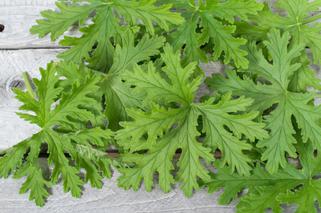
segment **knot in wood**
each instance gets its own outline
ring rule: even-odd
[[[0,24],[0,32],[3,32],[5,28],[6,27],[2,24]]]

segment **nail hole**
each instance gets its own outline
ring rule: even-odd
[[[6,27],[2,24],[0,24],[0,32],[3,32],[5,28]]]

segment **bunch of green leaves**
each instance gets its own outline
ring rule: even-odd
[[[106,104],[105,113],[109,120],[110,126],[113,130],[119,128],[119,122],[128,118],[125,108],[139,105],[139,96],[131,95],[130,90],[121,83],[121,75],[124,70],[135,64],[148,59],[151,56],[158,54],[158,49],[164,44],[164,38],[155,34],[157,27],[168,32],[172,24],[179,24],[183,22],[183,18],[177,13],[170,11],[171,5],[166,3],[156,7],[154,0],[135,1],[121,0],[114,0],[110,1],[102,0],[96,0],[86,1],[65,1],[57,2],[58,11],[51,10],[42,12],[42,15],[45,19],[38,20],[38,25],[32,27],[31,32],[37,34],[41,37],[50,34],[52,41],[57,39],[77,22],[82,35],[78,37],[65,36],[60,42],[61,45],[72,47],[57,56],[68,62],[73,62],[80,63],[84,60],[89,63],[89,67],[99,72],[105,73],[100,85],[105,97]]]
[[[219,169],[218,173],[214,175],[212,182],[208,183],[209,191],[212,192],[224,187],[224,191],[219,200],[221,204],[228,204],[242,192],[244,193],[241,198],[236,208],[237,212],[246,212],[250,213],[265,212],[269,209],[271,209],[275,212],[282,212],[285,203],[289,209],[289,204],[296,204],[296,212],[303,213],[307,212],[316,213],[320,208],[321,200],[321,196],[320,192],[321,188],[320,175],[321,170],[320,163],[321,161],[319,153],[315,153],[311,144],[306,145],[306,144],[300,142],[297,146],[299,156],[299,161],[288,165],[274,174],[268,173],[259,163],[254,169],[251,175],[245,177],[237,174],[232,174],[225,168],[223,169]],[[247,188],[246,192],[243,191]],[[300,166],[298,167],[298,162]]]
[[[106,115],[109,119],[111,128],[115,130],[119,128],[119,122],[128,119],[126,108],[139,104],[139,96],[133,95],[121,82],[121,72],[134,64],[145,60],[154,55],[158,55],[158,49],[164,44],[164,38],[154,34],[163,35],[174,39],[172,43],[177,50],[184,46],[186,60],[205,60],[206,51],[199,48],[206,43],[215,44],[215,50],[214,59],[225,53],[225,62],[229,62],[232,58],[238,66],[246,67],[247,61],[245,57],[246,51],[239,48],[246,43],[246,39],[236,38],[232,35],[235,30],[234,19],[238,17],[246,20],[248,14],[256,14],[258,10],[262,9],[262,5],[253,0],[235,1],[228,1],[224,3],[217,1],[201,2],[197,3],[190,1],[165,1],[157,2],[153,0],[136,1],[118,0],[79,0],[75,1],[63,1],[57,2],[58,11],[51,10],[42,12],[44,19],[38,20],[38,24],[32,28],[31,32],[37,34],[41,37],[50,34],[52,40],[56,40],[68,29],[77,23],[82,34],[80,38],[76,37],[65,36],[59,44],[72,47],[57,56],[68,62],[72,61],[78,63],[85,59],[91,68],[107,74],[102,85],[106,102]],[[230,11],[225,14],[218,14],[222,9]],[[193,14],[193,21],[191,26],[190,14]],[[182,25],[179,29],[172,27],[174,25]],[[228,20],[229,25],[225,26],[224,19]],[[128,31],[132,31],[137,35],[129,35]],[[192,49],[200,49],[194,55]],[[180,14],[182,9],[186,22]],[[170,11],[171,7],[175,7],[176,12]],[[135,39],[139,41],[135,47]],[[214,18],[211,14],[217,14]],[[192,53],[194,57],[188,57]]]
[[[102,177],[111,177],[111,159],[105,154],[110,146],[117,147],[120,155],[115,166],[121,174],[118,181],[120,187],[137,190],[143,182],[147,191],[151,191],[157,178],[162,191],[169,192],[174,184],[179,184],[185,195],[189,196],[203,184],[208,185],[211,192],[224,187],[220,202],[226,205],[246,188],[247,192],[236,207],[239,212],[262,212],[271,207],[276,213],[281,211],[280,204],[293,203],[298,205],[298,212],[315,212],[314,203],[320,200],[319,185],[319,160],[321,128],[320,123],[320,107],[314,104],[320,87],[320,81],[311,68],[311,58],[305,48],[311,49],[313,63],[320,63],[320,24],[315,22],[321,15],[309,16],[321,6],[321,1],[293,0],[276,2],[277,12],[254,0],[69,0],[57,0],[58,11],[48,10],[41,13],[43,17],[30,31],[42,37],[49,35],[53,41],[60,40],[60,44],[68,48],[57,56],[63,61],[56,63],[50,63],[46,69],[41,69],[40,79],[26,79],[27,91],[16,90],[17,97],[22,103],[20,117],[39,126],[39,132],[6,151],[0,159],[0,177],[7,177],[11,174],[18,178],[27,176],[20,192],[30,191],[30,197],[39,205],[44,205],[51,186],[62,179],[66,193],[70,190],[73,196],[80,197],[83,184],[89,181],[93,187],[102,187]],[[216,60],[229,65],[225,76],[215,75],[206,82],[215,91],[200,98],[199,92],[204,85],[204,72],[200,67],[200,62]],[[80,36],[67,36],[66,32],[72,28]],[[289,162],[289,158],[293,158],[296,163]],[[212,174],[213,164],[217,171]]]
[[[79,0],[70,2],[62,0],[56,4],[60,11],[45,11],[41,13],[45,19],[37,20],[38,24],[31,29],[32,33],[37,34],[41,37],[50,34],[52,40],[56,40],[66,31],[76,23],[79,25],[79,30],[82,34],[80,38],[76,37],[65,36],[60,42],[61,45],[73,47],[59,55],[63,60],[79,62],[83,59],[92,61],[95,67],[104,70],[108,64],[107,60],[102,61],[100,56],[104,55],[107,59],[108,54],[112,53],[112,47],[122,35],[122,28],[139,26],[142,33],[147,33],[153,36],[155,33],[168,36],[175,49],[184,49],[186,61],[206,61],[210,58],[215,60],[222,56],[225,63],[233,61],[236,66],[246,68],[248,64],[246,57],[247,53],[243,48],[246,43],[246,39],[233,35],[236,29],[235,20],[243,20],[247,21],[249,15],[256,15],[263,7],[262,3],[257,3],[256,0],[231,0],[225,1],[213,0],[209,1],[179,0],[163,0],[159,1],[153,0],[134,1],[124,0]],[[169,11],[173,6],[177,12]],[[213,53],[208,58],[208,52]],[[181,25],[178,27],[171,27],[174,25]],[[96,65],[97,60],[100,62]]]
[[[315,76],[315,72],[311,70],[309,66],[311,63],[309,59],[309,53],[312,53],[312,62],[317,65],[321,65],[321,39],[320,35],[321,29],[321,25],[319,21],[321,17],[319,9],[321,6],[321,1],[317,0],[310,1],[304,0],[290,0],[284,1],[278,0],[273,6],[277,12],[273,11],[266,5],[259,15],[250,15],[248,22],[236,22],[238,33],[250,40],[258,42],[265,40],[268,32],[273,28],[278,29],[282,32],[288,32],[291,36],[291,46],[302,46],[309,49],[308,51],[302,52],[299,62],[305,65],[299,71],[294,73],[293,77],[290,84],[291,89],[299,91],[305,91],[308,86],[316,87],[317,89],[321,89],[319,82]]]
[[[285,33],[281,36],[279,31],[273,30],[268,36],[269,40],[264,42],[271,56],[271,62],[263,55],[262,50],[258,50],[255,46],[250,47],[251,58],[250,59],[250,67],[244,75],[240,76],[234,71],[227,72],[227,78],[218,75],[208,81],[209,84],[220,91],[231,91],[236,95],[245,95],[255,100],[251,107],[262,112],[264,119],[270,132],[270,137],[257,143],[257,147],[265,149],[262,155],[262,160],[267,161],[266,167],[269,172],[274,173],[278,170],[279,166],[284,167],[287,165],[287,157],[297,157],[296,150],[294,146],[297,142],[295,136],[296,128],[301,130],[303,143],[312,143],[314,149],[321,150],[319,139],[321,135],[320,116],[320,106],[315,106],[313,102],[316,96],[314,92],[302,92],[292,91],[289,86],[291,79],[295,72],[298,72],[303,65],[297,62],[300,55],[303,50],[303,46],[288,47],[290,38],[289,33]],[[248,77],[248,75],[255,75],[255,79]],[[267,109],[268,113],[264,114]]]
[[[217,149],[221,151],[223,162],[222,166],[226,165],[232,172],[236,170],[240,174],[245,175],[250,173],[251,167],[251,158],[244,153],[253,147],[246,140],[264,139],[268,135],[263,129],[264,124],[252,121],[259,114],[255,112],[243,113],[253,100],[242,97],[235,99],[231,99],[231,95],[227,94],[219,98],[212,97],[200,103],[194,101],[197,92],[202,82],[203,76],[195,70],[197,63],[193,62],[185,66],[181,66],[180,53],[173,51],[172,47],[166,44],[161,59],[164,64],[158,67],[151,62],[142,67],[136,65],[133,70],[124,75],[125,82],[135,87],[139,93],[145,93],[145,107],[127,110],[133,120],[120,123],[124,128],[117,132],[116,139],[121,146],[126,148],[127,152],[122,156],[122,160],[129,164],[129,168],[120,168],[122,175],[119,179],[119,185],[127,189],[131,187],[137,190],[143,180],[147,191],[152,189],[154,173],[158,173],[160,186],[163,191],[168,192],[176,181],[180,182],[182,189],[187,196],[191,196],[194,189],[198,189],[198,179],[209,181],[209,169],[206,165],[215,161],[213,152]],[[177,164],[172,162],[178,150],[180,150]],[[177,175],[174,176],[175,164],[177,168]]]
[[[242,22],[238,23],[239,27],[237,28],[242,35],[251,39],[252,40],[264,40],[268,32],[273,28],[281,30],[283,32],[289,32],[292,38],[292,45],[303,45],[309,48],[313,54],[313,62],[320,65],[321,59],[321,40],[320,35],[321,29],[321,25],[318,21],[321,17],[319,10],[321,6],[321,1],[317,0],[308,1],[306,0],[289,0],[285,1],[279,0],[273,5],[277,10],[279,12],[273,12],[267,5],[259,15],[250,16],[248,23]]]
[[[41,79],[35,79],[29,82],[30,86],[34,81],[34,85],[27,91],[15,90],[17,97],[22,103],[21,110],[18,114],[21,118],[39,127],[39,131],[31,137],[26,139],[9,149],[4,156],[0,158],[0,177],[7,177],[12,173],[16,178],[27,177],[21,188],[21,194],[30,191],[30,200],[35,200],[36,204],[42,206],[49,194],[49,188],[54,184],[61,180],[63,183],[65,192],[70,191],[74,197],[80,197],[82,190],[82,186],[89,181],[93,187],[102,188],[102,177],[111,177],[110,164],[110,160],[107,156],[104,151],[111,142],[112,132],[104,127],[103,117],[101,115],[101,100],[98,84],[100,79],[92,73],[89,69],[76,66],[70,66],[66,67],[49,63],[46,69],[40,69]],[[41,161],[40,156],[44,149],[48,155],[47,159]],[[79,173],[84,173],[85,177],[81,178]],[[63,71],[67,69],[69,73]],[[80,71],[80,75],[75,74]]]
[[[71,1],[61,0],[56,3],[59,11],[48,10],[41,13],[44,19],[37,20],[38,25],[31,27],[31,33],[38,34],[41,38],[49,33],[52,40],[56,40],[68,30],[77,24],[81,37],[65,36],[60,42],[61,45],[71,47],[57,56],[67,61],[72,61],[78,63],[84,59],[93,64],[92,66],[101,71],[104,72],[111,62],[109,57],[114,51],[113,46],[116,45],[123,34],[123,29],[142,27],[147,34],[155,35],[155,23],[161,30],[169,31],[171,24],[179,25],[185,20],[177,13],[170,11],[172,4],[163,4],[160,6],[155,6],[155,0],[83,0]]]
[[[249,48],[249,69],[240,71],[227,71],[227,77],[217,75],[208,80],[208,84],[219,91],[224,92],[228,91],[237,96],[244,96],[251,97],[254,101],[250,109],[260,110],[264,122],[269,133],[269,137],[256,143],[258,155],[258,166],[252,171],[252,175],[244,178],[237,175],[227,173],[226,169],[219,170],[210,184],[210,192],[224,186],[225,191],[221,198],[221,203],[229,203],[240,190],[247,188],[251,191],[242,198],[238,206],[239,212],[264,212],[267,208],[271,208],[276,212],[281,212],[280,203],[294,203],[298,205],[297,212],[316,212],[314,205],[316,200],[320,201],[318,180],[313,181],[320,173],[319,162],[321,127],[320,106],[314,103],[317,96],[315,91],[299,91],[290,86],[296,72],[306,68],[307,64],[300,64],[301,57],[304,57],[303,45],[291,45],[289,32],[282,33],[274,29],[267,36],[268,40],[263,42],[267,54],[253,44]],[[298,169],[289,162],[289,157],[299,160],[303,169]]]
[[[235,36],[236,25],[234,24],[236,20],[248,20],[249,15],[257,15],[259,11],[263,8],[263,5],[255,0],[230,0],[226,1],[212,0],[201,1],[187,0],[170,0],[166,2],[173,2],[175,8],[177,8],[182,14],[186,21],[176,30],[170,35],[171,43],[176,50],[183,48],[184,54],[185,61],[201,61],[216,60],[222,56],[224,63],[229,63],[233,60],[233,64],[237,67],[247,68],[248,64],[248,61],[246,57],[247,53],[243,48],[247,41],[245,38]]]

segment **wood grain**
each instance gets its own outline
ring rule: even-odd
[[[83,195],[80,199],[73,198],[70,194],[64,194],[62,185],[58,185],[53,188],[52,194],[49,198],[46,206],[42,208],[36,207],[34,203],[30,202],[27,194],[19,195],[19,188],[24,180],[16,180],[12,179],[0,180],[0,199],[1,213],[71,213],[75,212],[80,213],[85,213],[89,212],[102,213],[110,212],[115,213],[159,213],[163,212],[174,213],[230,213],[234,212],[234,206],[219,206],[216,204],[219,193],[210,195],[204,190],[202,190],[189,199],[185,197],[179,189],[175,189],[171,192],[166,194],[160,191],[160,189],[155,189],[151,192],[146,192],[143,188],[136,192],[131,190],[127,191],[117,187],[116,180],[119,174],[115,174],[111,180],[105,180],[103,189],[93,189],[86,185]]]
[[[29,124],[18,117],[15,113],[18,109],[19,103],[15,98],[10,86],[12,86],[12,82],[21,80],[21,76],[22,72],[27,71],[33,76],[39,75],[38,69],[42,66],[43,67],[50,61],[55,59],[55,55],[62,50],[47,50],[30,50],[8,51],[0,51],[0,122],[0,135],[1,141],[0,146],[0,150],[8,148],[29,136],[37,130],[36,126]]]
[[[0,49],[4,49],[45,48],[56,48],[60,46],[55,42],[51,42],[48,36],[42,39],[38,39],[36,35],[31,35],[29,31],[30,27],[36,23],[35,21],[41,17],[40,12],[47,9],[51,9],[55,8],[55,0],[0,0],[0,24],[3,24],[5,27],[4,31],[0,33]]]

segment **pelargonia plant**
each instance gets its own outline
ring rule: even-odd
[[[280,213],[284,204],[295,205],[298,212],[316,212],[321,201],[319,179],[321,171],[319,152],[321,148],[320,108],[317,104],[320,81],[311,67],[312,63],[319,63],[321,46],[318,9],[321,5],[320,1],[295,0],[277,1],[272,7],[254,0],[145,0],[141,1],[117,0],[57,0],[57,10],[42,11],[42,17],[30,31],[42,37],[49,35],[53,41],[59,40],[60,44],[69,48],[58,55],[61,61],[49,63],[46,69],[41,69],[41,79],[26,78],[27,89],[15,91],[22,104],[18,116],[40,127],[39,132],[5,151],[0,160],[0,177],[27,177],[20,192],[30,192],[30,199],[40,206],[44,205],[51,186],[62,180],[65,191],[79,198],[84,183],[90,182],[93,187],[102,187],[102,178],[112,176],[112,168],[120,172],[118,183],[120,187],[137,190],[143,183],[149,192],[157,182],[164,192],[169,192],[176,183],[188,197],[201,187],[208,187],[210,192],[224,188],[220,200],[221,204],[228,204],[242,193],[236,209],[240,212],[265,212],[268,208]],[[226,64],[225,72],[206,79],[200,64],[214,60]],[[107,153],[111,147],[116,148],[119,154],[114,158]],[[64,35],[70,28],[79,30],[77,36]],[[200,95],[199,90],[207,83],[209,91]]]

